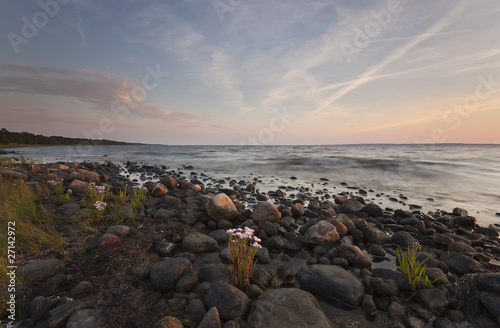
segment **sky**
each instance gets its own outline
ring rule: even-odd
[[[56,0],[22,1],[9,0],[0,2],[0,128],[19,132],[159,144],[229,144],[233,145],[393,143],[500,143],[500,0],[397,0],[379,1],[357,0],[201,0],[137,1]]]

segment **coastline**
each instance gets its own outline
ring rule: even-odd
[[[52,304],[53,316],[48,309],[32,318],[33,310],[27,311],[23,320],[59,320],[60,306],[74,305],[74,319],[71,312],[65,320],[78,320],[77,312],[84,311],[100,327],[124,327],[130,325],[149,327],[166,316],[174,321],[189,317],[191,322],[182,321],[186,327],[196,327],[204,320],[214,319],[214,311],[219,311],[219,320],[256,326],[258,322],[271,322],[279,313],[262,311],[260,297],[271,295],[292,310],[294,305],[285,301],[293,292],[317,296],[323,306],[316,308],[315,316],[339,326],[346,326],[348,319],[362,322],[364,327],[375,327],[377,322],[391,322],[395,326],[414,320],[432,325],[435,320],[451,320],[459,324],[468,321],[495,322],[491,314],[477,318],[471,309],[446,299],[460,291],[466,276],[473,275],[479,282],[477,306],[488,314],[495,299],[483,295],[499,287],[487,277],[500,277],[500,244],[496,226],[480,227],[465,209],[451,209],[431,214],[397,208],[384,209],[345,188],[328,200],[309,193],[308,187],[291,184],[266,193],[259,193],[259,178],[238,181],[229,177],[222,179],[208,176],[189,166],[174,170],[159,166],[127,162],[122,168],[112,163],[67,163],[8,165],[1,169],[0,175],[20,179],[33,188],[50,180],[62,181],[64,189],[74,189],[69,202],[62,205],[57,204],[60,195],[51,194],[39,201],[56,215],[56,229],[65,235],[66,251],[54,249],[32,254],[18,254],[20,271],[25,273],[48,259],[57,264],[39,281],[26,280],[23,290],[24,308],[29,308],[35,298]],[[252,276],[250,288],[241,294],[233,290],[231,275],[228,268],[227,229],[247,226],[254,230],[264,246],[257,254],[258,264]],[[441,277],[431,288],[420,290],[414,300],[403,275],[394,268],[397,248],[405,249],[416,242],[423,246],[422,254],[431,279]],[[88,185],[92,182],[106,187],[109,192],[108,207],[101,221],[89,224]],[[115,205],[119,193],[140,184],[148,189],[147,198],[134,210],[129,203]],[[222,297],[214,286],[232,294],[231,304],[216,303]],[[126,300],[138,298],[145,305],[140,312]],[[54,295],[67,298],[66,305],[52,302]],[[242,307],[228,314],[226,308],[241,303]],[[84,230],[75,229],[74,222],[86,222]],[[110,286],[117,283],[121,290],[114,296]],[[352,287],[349,291],[341,289],[346,283]],[[166,262],[172,270],[161,267]],[[217,198],[226,200],[219,204]]]

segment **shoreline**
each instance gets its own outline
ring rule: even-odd
[[[463,286],[463,277],[472,274],[480,281],[478,307],[489,313],[492,302],[483,294],[500,287],[496,282],[483,282],[489,274],[500,279],[500,242],[496,226],[480,227],[465,209],[456,208],[438,213],[422,213],[417,209],[410,211],[395,207],[391,210],[366,201],[347,187],[326,199],[312,193],[308,187],[291,185],[264,193],[257,192],[261,184],[258,177],[238,181],[230,177],[224,179],[211,177],[188,166],[176,171],[159,166],[127,162],[122,168],[110,162],[101,163],[86,162],[80,163],[16,164],[0,170],[0,175],[23,180],[34,188],[50,179],[63,180],[64,189],[74,189],[70,201],[63,205],[56,204],[56,194],[41,201],[56,214],[59,232],[76,220],[88,220],[87,189],[90,182],[107,187],[110,192],[109,205],[102,221],[96,223],[89,232],[76,231],[66,236],[72,260],[59,256],[55,258],[61,266],[42,281],[28,281],[27,306],[36,297],[42,297],[48,302],[53,294],[78,300],[78,312],[85,311],[96,323],[96,327],[120,327],[119,315],[136,322],[123,300],[141,291],[143,303],[151,305],[135,315],[149,321],[142,326],[150,327],[168,313],[169,320],[181,320],[187,315],[193,324],[185,323],[185,327],[196,327],[204,320],[213,319],[212,304],[225,326],[236,322],[253,327],[261,320],[268,322],[281,315],[274,311],[262,312],[263,300],[270,295],[284,304],[268,303],[294,310],[294,305],[285,301],[294,293],[306,293],[328,301],[314,311],[316,317],[341,327],[347,324],[346,320],[359,320],[365,328],[391,322],[395,328],[412,321],[432,325],[435,320],[451,320],[461,327],[467,321],[494,322],[492,314],[477,318],[459,303],[446,300]],[[245,226],[253,229],[264,247],[257,254],[258,264],[252,276],[249,290],[241,294],[232,291],[230,271],[220,264],[228,263],[226,230]],[[403,274],[395,270],[394,260],[398,249],[412,246],[416,241],[421,245],[431,281],[440,276],[430,289],[422,289],[414,300]],[[132,191],[132,184],[148,188],[146,200],[134,212],[128,203],[114,208],[116,197],[127,186]],[[96,265],[108,268],[113,263],[103,255],[114,253],[127,268],[120,267],[121,278],[106,272],[98,274],[90,269]],[[109,291],[106,286],[117,279],[118,285],[129,286],[106,304],[99,301]],[[48,253],[38,255],[20,254],[20,269],[47,259]],[[218,303],[217,288],[232,293],[231,305]],[[73,290],[80,284],[95,286],[80,295]],[[226,308],[240,303],[245,305],[228,314]],[[45,296],[37,294],[42,286],[51,286]],[[47,311],[34,321],[51,320]],[[81,250],[82,239],[87,241],[89,249]],[[158,269],[165,263],[177,270]],[[131,175],[138,176],[137,182],[129,180]],[[342,289],[345,284],[351,287],[349,291]],[[22,320],[34,320],[32,316]],[[95,289],[98,284],[103,290]]]

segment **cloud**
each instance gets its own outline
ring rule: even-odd
[[[167,120],[171,123],[181,123],[201,121],[206,121],[207,117],[190,113],[173,112],[162,107],[154,105],[146,101],[134,102],[131,92],[136,87],[142,87],[142,81],[119,76],[100,71],[59,67],[45,67],[13,63],[0,62],[0,92],[9,92],[24,93],[32,95],[45,95],[71,97],[90,104],[93,110],[112,111],[112,103],[118,100],[121,106],[127,106],[131,114],[139,117],[160,119]]]

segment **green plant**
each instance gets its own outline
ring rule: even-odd
[[[72,194],[72,190],[70,189],[69,188],[66,192],[66,193],[60,195],[58,200],[59,204],[66,204],[69,200]]]
[[[148,188],[137,186],[133,186],[133,191],[130,196],[130,202],[134,213],[134,217],[137,217],[138,213],[137,209],[139,205],[141,205],[144,200],[146,199],[147,189]]]
[[[63,247],[64,241],[54,227],[54,215],[44,208],[36,204],[37,197],[31,188],[23,183],[18,181],[3,178],[0,182],[0,225],[3,227],[12,227],[15,232],[15,251],[16,255],[22,252],[35,252],[43,248],[50,247]],[[7,277],[6,271],[8,255],[7,238],[0,238],[0,285],[5,285]]]
[[[418,254],[421,250],[421,246],[415,242],[412,246],[408,246],[407,252],[404,252],[399,246],[396,250],[396,253],[399,267],[407,279],[410,286],[412,292],[415,292],[420,289],[425,289],[441,278],[441,276],[431,281],[428,277],[426,273],[426,267],[425,263],[427,259],[421,262],[418,259]]]
[[[126,203],[127,197],[127,188],[128,186],[126,184],[125,189],[121,190],[119,190],[118,195],[118,202],[120,205],[124,205]]]
[[[41,182],[36,185],[36,191],[39,198],[45,197],[49,197],[51,192],[50,189],[50,188],[47,182]]]
[[[54,191],[55,194],[62,194],[64,191],[63,180],[60,181],[50,180],[46,182],[51,186]]]
[[[254,230],[245,226],[245,229],[237,228],[239,229],[231,229],[227,230],[229,237],[229,247],[232,259],[231,272],[235,286],[241,289],[247,289],[250,283],[250,278],[257,261],[254,257],[256,253],[261,246],[258,242],[262,241],[257,237],[253,236]]]
[[[91,205],[94,206],[96,202],[103,202],[106,190],[106,186],[96,186],[94,182],[90,183],[88,189],[88,193]]]

